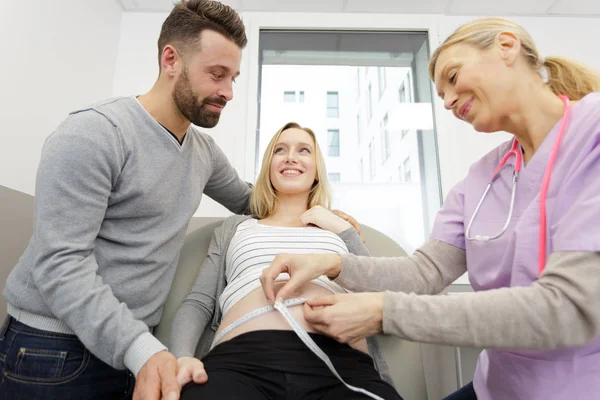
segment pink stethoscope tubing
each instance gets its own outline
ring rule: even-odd
[[[499,238],[506,231],[511,220],[514,207],[517,180],[521,170],[522,164],[522,156],[518,142],[515,138],[510,149],[504,156],[496,168],[470,220],[465,233],[466,240],[485,242]],[[508,160],[513,154],[515,157],[515,165],[513,171],[513,182],[512,186],[508,217],[501,231],[494,236],[470,235],[471,226],[498,173],[504,166]],[[554,142],[544,174],[539,197],[540,199],[540,227],[538,253],[538,273],[541,274],[545,266],[546,262],[547,228],[547,217],[546,202],[548,190],[550,182],[551,174],[570,115],[571,108],[569,99],[563,95],[558,96],[564,102],[564,108],[563,115],[560,127]]]

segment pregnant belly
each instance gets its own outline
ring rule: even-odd
[[[219,343],[229,340],[244,333],[260,330],[293,330],[282,314],[277,311],[273,311],[262,315],[248,321],[229,332],[221,339]],[[222,330],[246,314],[256,309],[270,305],[265,296],[262,288],[257,288],[235,304],[224,316],[218,329],[216,335]],[[330,291],[322,287],[312,283],[307,283],[294,297],[303,297],[307,299],[311,299],[316,297],[330,295]],[[317,332],[312,325],[305,320],[303,312],[303,305],[289,307],[289,311],[298,323],[308,332]],[[349,345],[362,352],[367,353],[367,347],[366,340],[363,339]],[[285,282],[275,282],[275,289],[278,290]]]

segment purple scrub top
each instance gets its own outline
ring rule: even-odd
[[[465,240],[465,230],[492,174],[501,159],[510,150],[511,142],[502,144],[471,166],[466,178],[452,189],[435,221],[431,237],[466,250],[469,281],[475,291],[509,287],[529,286],[538,279],[539,200],[542,178],[560,125],[559,121],[527,164],[523,166],[516,190],[515,207],[511,221],[506,232],[498,239],[484,243]],[[574,105],[552,172],[547,199],[547,254],[554,252],[600,252],[600,93],[591,93]],[[544,351],[512,351],[484,350],[479,357],[474,380],[475,389],[479,400],[503,400],[570,399],[585,400],[600,399],[600,335],[588,344],[572,348]],[[471,235],[495,235],[500,231],[507,217],[512,185],[512,174],[515,160],[512,156],[492,186],[471,228]]]

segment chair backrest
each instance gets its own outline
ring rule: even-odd
[[[402,340],[394,336],[384,335],[379,335],[379,341],[382,352],[388,364],[391,376],[398,391],[405,399],[418,400],[427,400],[427,394],[424,368],[422,354],[421,344],[419,343]],[[375,229],[365,225],[361,225],[361,231],[365,239],[365,243],[371,255],[375,257],[399,257],[407,255],[401,246],[386,235]]]
[[[193,284],[207,254],[208,248],[211,241],[214,230],[222,224],[224,218],[210,218],[199,217],[193,218],[193,222],[188,230],[184,244],[181,251],[177,268],[171,287],[170,291],[163,309],[161,320],[157,326],[154,334],[163,344],[168,345],[171,327],[173,319],[179,307],[191,289]]]
[[[33,196],[0,185],[0,280],[3,288],[10,273],[22,255],[28,244],[33,234],[34,200]],[[3,321],[7,313],[5,299],[0,295],[0,321]]]
[[[177,310],[191,288],[205,257],[214,229],[222,223],[222,218],[194,218],[193,226],[189,231],[181,252],[177,269],[170,292],[163,310],[162,320],[155,330],[155,336],[164,343],[168,343],[172,321]],[[382,351],[390,368],[390,372],[396,388],[404,398],[417,400],[427,400],[423,363],[420,344],[401,340],[396,337],[381,335],[380,340]],[[361,231],[365,238],[365,243],[372,256],[379,257],[388,257],[403,256],[407,254],[399,245],[386,235],[366,225],[361,225]]]

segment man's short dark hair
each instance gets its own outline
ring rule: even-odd
[[[247,41],[244,24],[237,12],[230,7],[214,0],[180,0],[163,23],[158,41],[159,69],[163,49],[169,43],[182,52],[199,45],[200,35],[203,30],[212,30],[231,40],[241,49],[245,48]]]

